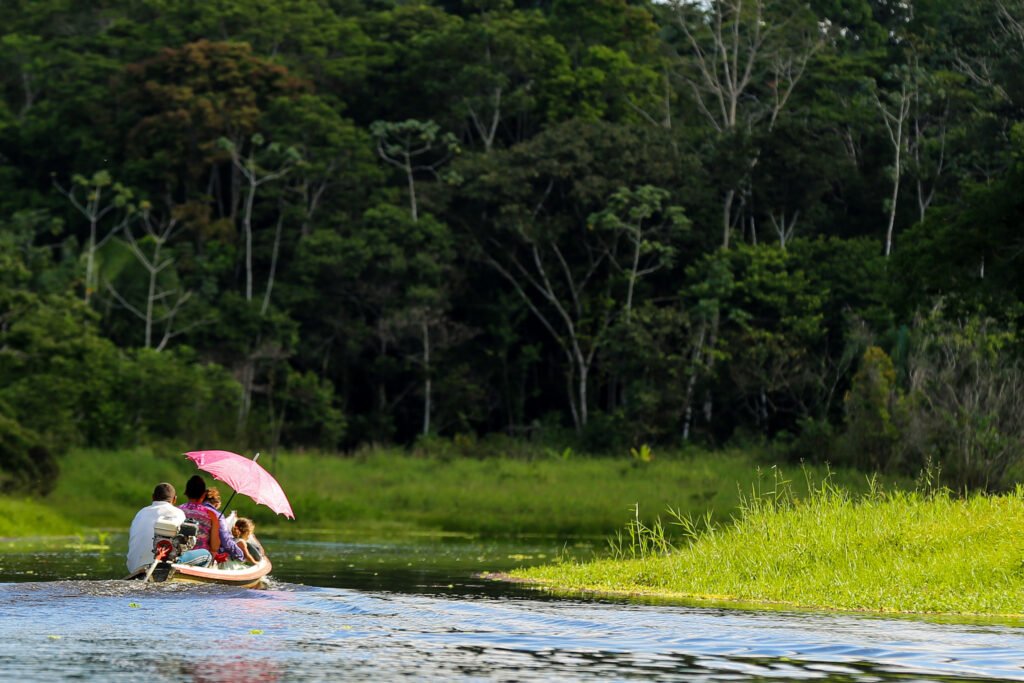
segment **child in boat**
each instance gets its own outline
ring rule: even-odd
[[[259,562],[265,554],[261,546],[254,535],[255,525],[251,519],[245,518],[238,518],[232,530],[233,535],[238,546],[242,551],[246,561],[255,564]]]

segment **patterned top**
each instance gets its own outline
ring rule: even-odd
[[[210,509],[201,503],[188,502],[178,507],[185,513],[186,520],[197,523],[198,529],[194,549],[202,549],[211,550],[210,539],[212,527],[211,513]]]

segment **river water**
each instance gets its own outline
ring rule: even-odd
[[[682,605],[555,597],[522,587],[477,578],[478,572],[550,561],[556,553],[586,555],[589,548],[569,548],[542,541],[486,542],[470,539],[393,539],[385,543],[350,540],[264,540],[275,562],[272,585],[264,591],[213,586],[146,585],[122,580],[124,538],[113,538],[103,547],[64,541],[0,552],[0,680],[27,681],[82,679],[105,681],[200,681],[474,680],[487,681],[558,680],[696,680],[719,681],[788,680],[874,681],[897,680],[1024,680],[1024,624],[979,622],[970,625],[810,612],[761,612]]]

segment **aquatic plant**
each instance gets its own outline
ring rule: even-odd
[[[607,540],[613,557],[618,559],[631,558],[645,558],[656,555],[666,555],[675,549],[666,536],[665,529],[659,516],[650,527],[641,520],[639,512],[639,504],[633,504],[634,517],[626,524],[625,533],[617,531],[615,535]]]

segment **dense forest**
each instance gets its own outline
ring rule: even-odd
[[[933,461],[963,485],[998,488],[1024,455],[1021,350],[1024,172],[1024,0],[853,0],[2,0],[0,14],[0,479],[6,488],[49,486],[60,453],[72,445],[113,446],[158,439],[343,450],[359,444],[454,438],[472,451],[481,438],[566,439],[589,451],[653,444],[721,444],[730,439],[770,440],[790,456],[912,473]]]

